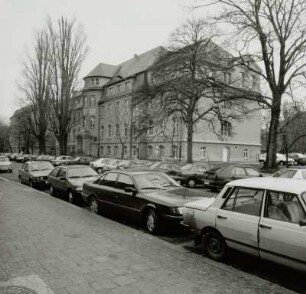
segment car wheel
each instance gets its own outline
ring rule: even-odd
[[[51,196],[55,196],[55,193],[53,188],[51,184],[49,188],[49,193]]]
[[[214,260],[219,261],[223,260],[225,256],[226,252],[226,245],[223,237],[218,232],[212,231],[208,231],[210,232],[206,232],[203,236],[203,245],[206,252],[209,257]]]
[[[89,209],[92,213],[97,214],[101,213],[100,212],[100,209],[99,204],[96,198],[97,197],[90,197],[89,202]]]
[[[187,184],[188,188],[194,188],[196,185],[195,179],[191,178],[192,179],[188,179]]]
[[[75,204],[75,198],[72,191],[69,191],[68,194],[68,199],[69,203],[74,204]]]
[[[151,234],[156,234],[158,231],[158,217],[156,213],[153,209],[149,209],[146,214],[145,223],[147,231]]]

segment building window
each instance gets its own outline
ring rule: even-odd
[[[153,153],[153,148],[150,144],[147,149],[147,155],[148,157],[152,157]]]
[[[172,148],[172,157],[174,158],[178,158],[178,146],[177,145],[173,145]]]
[[[173,133],[174,135],[178,135],[178,129],[179,131],[178,124],[178,118],[173,118],[172,123],[173,121]]]
[[[124,145],[123,147],[123,151],[124,155],[127,155],[127,146]]]
[[[96,105],[96,101],[95,96],[90,96],[90,107],[92,107],[92,108],[96,106],[95,103]]]
[[[163,159],[164,155],[164,149],[165,149],[163,145],[159,145],[158,148],[158,157],[159,159]]]
[[[93,138],[94,143],[95,142],[97,142],[97,137],[95,135]]]
[[[137,157],[137,147],[135,146],[133,146],[133,156],[136,157]]]
[[[232,136],[232,124],[230,122],[226,121],[222,121],[221,124],[221,135],[224,136],[228,136],[228,137]]]
[[[148,133],[150,136],[154,134],[154,123],[151,119],[149,122],[149,126]]]
[[[86,128],[87,127],[86,120],[86,116],[83,116],[83,127]]]
[[[166,120],[163,120],[161,123],[160,128],[160,132],[163,133],[165,132],[166,124]]]
[[[206,159],[207,155],[206,150],[207,152],[206,147],[202,146],[201,148],[200,146],[200,158],[205,159]]]
[[[95,83],[95,79],[93,77],[91,80],[92,85],[96,84]]]
[[[100,155],[103,155],[104,153],[104,147],[102,145],[100,148]]]
[[[109,146],[107,146],[107,155],[111,155],[111,147]]]
[[[118,146],[114,146],[114,156],[118,156],[118,148],[119,150]]]
[[[119,131],[120,133],[119,124],[116,124],[116,137],[119,137],[120,134]]]
[[[101,128],[101,138],[105,137],[104,136],[104,125],[102,125]]]
[[[248,149],[244,149],[243,152],[243,159],[247,160],[249,157],[249,150]]]
[[[126,123],[124,123],[124,136],[127,137],[128,135],[128,124]]]
[[[95,78],[95,81],[96,85],[99,85],[99,78]]]
[[[111,125],[108,125],[108,137],[111,137],[112,135],[112,130]]]
[[[95,116],[90,116],[90,126],[88,127],[93,128],[95,127]]]

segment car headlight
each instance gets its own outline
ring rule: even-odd
[[[82,191],[82,187],[78,187],[77,186],[76,191],[80,191],[81,192]]]
[[[183,207],[171,207],[170,210],[172,214],[178,215],[182,215],[183,211]]]

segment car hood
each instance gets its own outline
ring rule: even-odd
[[[11,162],[0,162],[0,166],[8,166],[12,165]]]
[[[48,176],[51,172],[53,169],[51,169],[49,170],[33,171],[31,171],[31,174],[35,177],[39,177]]]
[[[95,176],[93,177],[79,178],[73,179],[69,179],[69,183],[76,187],[80,187],[84,184],[83,183],[87,182],[91,182],[97,179],[97,177]]]
[[[200,200],[189,202],[188,204],[184,205],[188,208],[196,209],[201,210],[205,210],[212,205],[212,204],[215,200],[215,197],[205,197]]]
[[[173,207],[180,207],[184,206],[185,203],[203,198],[204,195],[203,192],[195,191],[190,189],[184,188],[174,188],[176,189],[162,190],[155,190],[152,192],[143,192],[142,190],[142,198],[143,198],[156,203]]]

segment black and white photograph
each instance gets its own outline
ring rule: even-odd
[[[131,294],[306,293],[306,0],[144,0],[0,0],[0,235],[0,294]]]

